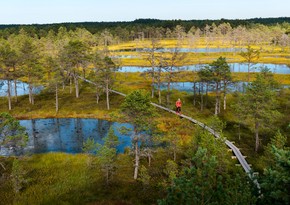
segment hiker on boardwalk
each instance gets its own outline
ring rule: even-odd
[[[176,113],[181,114],[181,109],[182,103],[179,97],[178,100],[176,102]]]

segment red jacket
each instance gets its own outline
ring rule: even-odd
[[[182,105],[181,101],[176,101],[176,107],[181,107]]]

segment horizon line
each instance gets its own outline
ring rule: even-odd
[[[16,24],[18,23],[4,24],[0,23],[1,26],[23,26],[40,25],[44,25],[63,24],[69,24],[88,23],[125,23],[134,22],[138,20],[148,20],[167,21],[209,21],[228,20],[243,20],[262,19],[273,19],[286,18],[290,18],[290,16],[281,16],[279,17],[260,17],[242,18],[235,18],[231,19],[229,18],[211,19],[191,19],[187,20],[183,19],[167,19],[149,18],[137,18],[134,20],[130,20],[106,21],[80,21],[72,22],[68,21],[51,23],[32,23]]]

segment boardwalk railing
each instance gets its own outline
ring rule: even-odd
[[[225,144],[231,149],[241,165],[249,177],[254,180],[254,182],[258,188],[259,190],[260,188],[260,186],[257,180],[253,178],[252,172],[250,166],[245,159],[245,158],[240,151],[233,143],[228,140],[225,140]],[[203,123],[197,120],[182,114],[178,114],[174,111],[170,109],[157,104],[151,102],[152,105],[159,108],[172,113],[176,115],[178,115],[198,125],[212,134],[214,137],[219,138],[220,138],[220,134],[218,133],[214,130]],[[89,80],[79,76],[79,78],[89,83],[96,85],[97,84]],[[119,95],[126,96],[125,94],[114,90],[110,90],[110,92],[115,93]]]

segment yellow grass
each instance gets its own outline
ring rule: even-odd
[[[120,58],[120,64],[124,66],[150,66],[149,60],[146,60],[148,53],[144,52],[138,52],[133,50],[139,48],[151,48],[151,40],[145,40],[143,41],[134,41],[123,43],[116,45],[112,45],[108,47],[111,56],[120,56],[124,55],[131,56],[137,56],[134,58]],[[257,60],[256,63],[265,63],[286,64],[290,64],[290,51],[288,47],[284,50],[280,47],[273,47],[265,43],[260,45],[250,45],[255,49],[260,50],[260,59]],[[232,48],[233,46],[228,42],[224,42],[224,43],[220,40],[214,41],[207,44],[205,39],[203,36],[199,41],[194,43],[190,43],[187,39],[180,41],[173,39],[161,39],[158,44],[158,47],[167,48],[173,48],[177,47],[182,48]],[[221,56],[226,57],[229,63],[234,62],[242,62],[245,60],[237,53],[226,52],[216,53],[195,53],[191,52],[186,54],[186,57],[184,61],[179,64],[182,65],[189,65],[203,63],[210,63],[214,60]],[[170,57],[170,53],[161,53],[165,57]],[[234,46],[237,48],[246,48],[245,44],[244,46]],[[125,49],[133,49],[132,51],[120,51]]]

